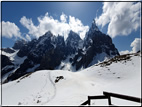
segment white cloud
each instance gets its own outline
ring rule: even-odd
[[[70,16],[69,17],[69,25],[71,30],[79,34],[82,39],[85,37],[85,33],[89,30],[89,27],[88,26],[84,26],[80,20],[74,17]]]
[[[135,39],[131,44],[130,46],[132,47],[132,51],[133,53],[138,52],[141,48],[141,39],[139,38],[135,38]]]
[[[140,11],[141,7],[140,6],[140,2],[134,2],[136,3],[132,2],[104,2],[103,5],[103,13],[100,15],[102,16],[96,17],[96,21],[97,25],[101,25],[103,28],[107,23],[108,25],[108,29],[107,33],[113,38],[117,36],[125,36],[129,35],[132,31],[136,31],[139,28],[140,24]]]
[[[7,22],[3,21],[2,22],[2,36],[8,38],[16,37],[17,38],[18,37],[22,39],[20,30],[16,24],[8,21]]]
[[[119,52],[121,56],[122,55],[132,53],[128,50],[124,50],[126,51],[121,51]]]
[[[139,52],[137,51],[141,50],[141,39],[139,38],[135,38],[133,42],[132,42],[130,46],[132,47],[132,50],[130,51],[128,50],[118,52],[122,55],[125,54],[126,54]]]
[[[29,19],[24,16],[22,17],[20,21],[22,25],[26,27],[29,31],[28,33],[33,36],[37,38],[41,36],[46,32],[50,30],[53,34],[57,36],[59,33],[59,35],[63,35],[65,38],[66,39],[70,30],[71,30],[77,33],[81,36],[82,40],[84,38],[85,34],[89,29],[89,27],[88,26],[84,26],[80,20],[74,17],[70,16],[69,17],[69,21],[67,24],[67,17],[63,12],[62,15],[61,14],[60,19],[61,21],[55,19],[51,16],[48,15],[48,13],[46,13],[45,16],[41,16],[37,18],[39,23],[37,26],[34,25],[32,21],[32,19]]]
[[[60,20],[65,23],[67,21],[67,17],[63,12],[61,16],[60,15]]]
[[[36,26],[33,24],[32,19],[28,19],[24,16],[20,19],[20,23],[29,30],[29,34],[34,34],[32,35],[38,36],[37,33],[38,35],[38,30]]]

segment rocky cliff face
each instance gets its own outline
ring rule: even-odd
[[[81,68],[86,68],[94,64],[98,63],[98,61],[102,61],[106,58],[110,58],[119,55],[119,53],[112,42],[112,40],[108,35],[104,34],[100,31],[99,30],[95,23],[95,21],[93,21],[91,26],[84,39],[83,41],[78,34],[72,31],[70,31],[70,32],[67,39],[65,41],[63,36],[57,35],[59,36],[55,36],[49,31],[47,32],[42,36],[38,39],[34,39],[30,42],[25,42],[17,41],[13,47],[15,49],[19,49],[19,50],[16,55],[21,58],[26,57],[26,58],[23,63],[18,67],[20,68],[16,68],[15,72],[12,73],[8,76],[7,81],[12,80],[14,80],[24,75],[28,72],[35,72],[33,71],[40,70],[49,69],[51,70],[58,69],[58,65],[59,67],[64,60],[68,61],[65,63],[70,63],[71,66],[75,68],[76,71],[80,69]],[[66,64],[64,66],[59,69],[61,69],[65,68]]]
[[[27,44],[27,41],[23,40],[17,40],[14,45],[13,48],[14,49],[19,49]]]
[[[79,45],[80,41],[82,41],[79,35],[76,33],[72,31],[70,31],[70,32],[67,39],[66,40],[67,54],[70,55],[75,54],[77,51],[78,53],[78,51],[80,44]]]
[[[112,40],[108,35],[104,34],[103,33],[99,31],[98,27],[96,25],[95,20],[94,20],[91,27],[87,33],[84,40],[83,49],[80,49],[78,53],[73,60],[73,65],[77,65],[76,66],[77,71],[80,67],[86,68],[96,63],[98,63],[98,61],[102,61],[106,58],[109,58],[119,55],[119,54],[118,50],[117,50],[112,42]]]

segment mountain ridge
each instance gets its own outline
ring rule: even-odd
[[[16,65],[13,65],[13,67],[17,69],[10,72],[13,72],[7,77],[7,81],[15,80],[16,79],[26,74],[27,74],[27,70],[31,69],[30,73],[31,72],[33,72],[37,70],[45,70],[66,69],[71,70],[72,67],[75,71],[81,70],[79,69],[84,69],[93,65],[108,58],[111,58],[115,56],[120,55],[114,44],[112,43],[112,39],[107,35],[103,34],[98,28],[96,25],[95,20],[93,20],[92,25],[86,35],[83,41],[78,34],[72,31],[70,31],[68,36],[66,40],[64,40],[64,37],[59,35],[57,36],[53,35],[50,31],[47,32],[42,36],[37,39],[33,39],[32,41],[28,42],[20,41],[16,42],[14,46],[12,47],[15,49],[19,49],[16,54],[19,58],[27,57],[22,64],[19,65],[19,68],[16,68]],[[8,65],[4,68],[7,69]],[[3,73],[6,70],[2,70]],[[64,63],[63,65],[61,64]]]

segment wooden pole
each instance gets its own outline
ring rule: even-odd
[[[90,97],[88,95],[88,105],[90,105]]]

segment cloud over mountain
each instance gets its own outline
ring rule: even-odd
[[[20,19],[20,23],[29,30],[28,34],[29,34],[37,38],[38,38],[46,32],[50,30],[53,34],[57,36],[59,33],[59,35],[63,35],[65,38],[66,39],[70,30],[71,30],[79,34],[82,39],[85,37],[85,33],[89,30],[89,26],[84,26],[80,20],[79,19],[72,16],[69,16],[69,20],[67,23],[67,20],[68,16],[63,13],[62,14],[60,17],[60,20],[55,19],[51,16],[49,16],[48,12],[43,16],[41,16],[37,17],[37,19],[39,23],[36,27],[32,21],[32,19],[26,18],[28,17],[24,16]]]

